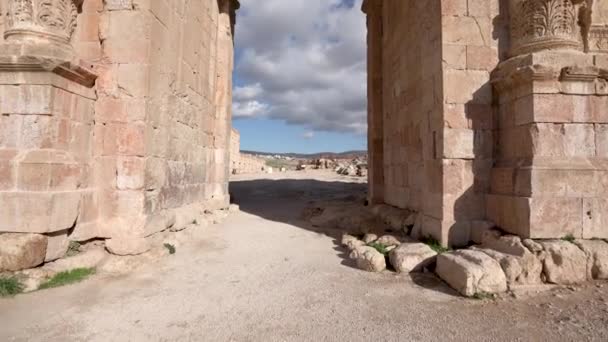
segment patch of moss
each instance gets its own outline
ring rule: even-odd
[[[385,256],[389,254],[388,246],[385,245],[380,243],[374,242],[370,243],[369,242],[368,246],[373,248],[377,250],[377,251]]]
[[[444,246],[440,244],[438,240],[431,236],[428,236],[421,239],[421,242],[426,244],[433,250],[439,254],[442,254],[447,252],[451,249],[444,247]]]
[[[165,243],[164,246],[169,252],[171,255],[176,253],[176,249],[174,245],[167,243]]]
[[[15,277],[0,277],[0,297],[11,297],[23,292],[25,287],[20,280]]]
[[[80,249],[81,245],[80,243],[75,241],[71,241],[69,244],[69,245],[68,249],[66,253],[66,257],[71,257],[76,255],[80,253]]]
[[[564,241],[571,242],[569,243],[574,243],[576,239],[572,234],[569,234],[565,236],[561,239]]]
[[[43,283],[39,286],[39,290],[53,288],[67,285],[80,282],[84,280],[95,273],[95,268],[78,268],[69,271],[61,272],[57,274],[47,281]]]
[[[487,300],[494,299],[495,297],[495,295],[490,293],[484,292],[479,292],[475,294],[474,294],[472,298],[478,300]]]

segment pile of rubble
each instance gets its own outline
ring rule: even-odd
[[[397,272],[403,273],[418,272],[433,272],[450,286],[464,296],[471,297],[502,294],[510,290],[514,292],[544,285],[576,285],[587,281],[608,279],[608,242],[600,239],[584,240],[570,238],[546,240],[523,239],[514,235],[505,234],[488,223],[475,240],[476,244],[464,249],[450,250],[439,245],[435,240],[419,236],[420,224],[416,214],[385,205],[378,205],[369,210],[342,209],[330,207],[326,210],[319,210],[311,219],[314,225],[338,225],[349,232],[342,235],[341,244],[349,250],[349,257],[354,260],[358,268],[372,272],[381,272],[391,267]],[[384,224],[375,232],[370,232],[370,227]],[[378,232],[393,231],[390,236]],[[339,214],[348,216],[340,219]]]
[[[358,158],[346,163],[340,163],[333,169],[339,174],[349,176],[367,177],[367,173],[368,169],[367,161]]]

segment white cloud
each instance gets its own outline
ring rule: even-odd
[[[241,86],[234,89],[235,117],[261,115],[318,130],[362,133],[366,132],[366,82],[365,17],[360,9],[362,0],[349,1],[345,0],[241,0],[242,6],[237,19],[236,34],[237,62],[235,76]],[[352,6],[344,5],[350,2]]]
[[[235,118],[256,117],[262,116],[267,114],[269,106],[254,100],[251,101],[233,102],[233,115]]]
[[[302,138],[309,140],[313,138],[314,138],[315,134],[313,131],[307,131],[302,134]]]

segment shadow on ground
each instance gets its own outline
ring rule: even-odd
[[[317,206],[320,203],[343,202],[361,206],[362,211],[366,204],[367,184],[363,183],[339,181],[324,181],[316,179],[256,179],[233,181],[229,184],[232,203],[238,204],[242,212],[257,216],[267,220],[284,223],[302,229],[332,237],[337,256],[342,259],[341,264],[351,268],[357,269],[355,262],[349,258],[349,252],[339,243],[345,228],[333,228],[314,226],[304,215],[305,209]],[[446,294],[457,296],[456,292],[447,286],[432,273],[410,274],[413,283],[421,287]],[[391,229],[378,222],[378,229],[388,234],[393,233]]]

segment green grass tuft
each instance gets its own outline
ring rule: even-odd
[[[176,249],[174,245],[167,243],[165,243],[164,246],[169,252],[170,254],[174,254],[176,253]]]
[[[61,272],[57,274],[47,281],[43,283],[39,286],[39,290],[53,288],[71,284],[79,282],[87,278],[95,273],[95,268],[78,268],[69,271]]]
[[[443,246],[433,237],[432,236],[428,236],[423,238],[422,238],[421,242],[426,244],[432,249],[439,254],[447,253],[450,249]]]
[[[25,286],[15,277],[0,277],[0,297],[11,297],[23,292]]]
[[[577,239],[571,234],[569,234],[565,236],[561,239],[568,242],[572,243]]]
[[[389,253],[388,246],[385,245],[380,243],[374,242],[372,242],[367,245],[377,250],[380,253],[386,256]]]
[[[472,298],[478,300],[484,300],[495,299],[495,295],[490,293],[484,292],[477,292],[479,293],[475,293]]]

